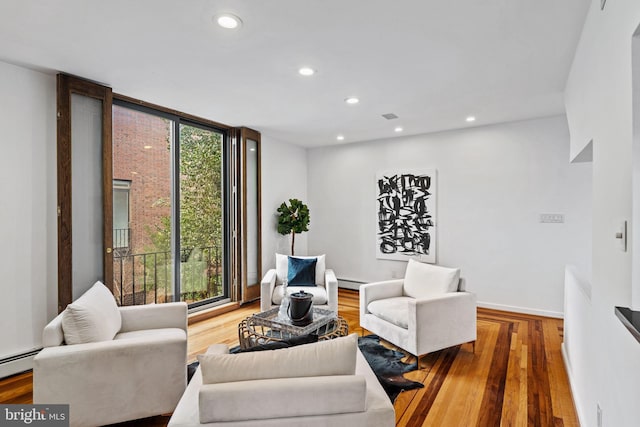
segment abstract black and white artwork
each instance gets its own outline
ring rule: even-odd
[[[414,257],[424,262],[436,263],[436,235],[435,231],[436,217],[436,169],[420,171],[381,172],[377,174],[377,225],[376,254],[379,259],[406,260],[410,257]]]

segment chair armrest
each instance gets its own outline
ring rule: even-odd
[[[46,325],[43,331],[43,341],[42,343],[43,347],[51,347],[60,346],[64,341],[64,335],[62,327],[62,321],[63,313],[59,314],[50,322]]]
[[[120,332],[126,332],[149,329],[178,328],[187,331],[187,304],[184,302],[172,302],[174,303],[154,304],[135,306],[128,306],[119,308],[122,320],[122,324]]]
[[[403,292],[403,279],[395,279],[393,280],[383,281],[366,284],[359,287],[360,305],[360,314],[364,315],[368,313],[367,307],[372,301],[389,298],[402,296]]]
[[[338,283],[336,275],[332,269],[325,269],[325,287],[327,294],[327,303],[330,310],[336,313],[338,312]]]
[[[444,346],[450,346],[447,342],[450,338],[457,344],[462,342],[458,337],[465,337],[466,342],[476,340],[477,330],[476,326],[477,314],[476,294],[468,292],[451,292],[437,297],[426,299],[418,299],[409,301],[409,334],[416,337],[418,341],[427,340],[437,343],[445,342]],[[418,325],[428,325],[428,328],[419,328]]]
[[[204,384],[199,391],[199,411],[201,423],[273,419],[278,418],[351,413],[356,412],[364,412],[366,408],[366,379],[359,375],[341,375],[331,376],[284,378],[262,380],[240,381],[215,384]]]
[[[271,309],[272,303],[272,297],[275,286],[276,278],[276,269],[270,269],[264,276],[260,284],[261,288],[260,293],[260,308],[261,312]]]
[[[72,396],[78,401],[90,401],[104,395],[106,397],[112,390],[104,384],[123,384],[125,388],[144,381],[146,375],[169,375],[176,383],[183,382],[186,386],[186,368],[187,336],[186,332],[173,328],[164,333],[134,339],[125,339],[45,348],[33,359],[33,390],[35,403],[63,403]]]

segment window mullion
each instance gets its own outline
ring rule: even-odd
[[[171,246],[173,254],[174,266],[173,270],[174,276],[174,301],[181,301],[181,258],[180,235],[180,156],[179,148],[180,144],[179,138],[180,132],[180,120],[171,120],[171,127],[172,134],[171,143],[171,156],[172,160],[171,183],[172,212],[171,229]]]

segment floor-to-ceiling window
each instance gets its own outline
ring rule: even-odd
[[[185,301],[194,306],[225,299],[229,296],[228,240],[230,224],[227,217],[228,197],[229,153],[225,131],[172,114],[117,100],[113,107],[113,162],[114,292],[121,305],[142,304],[153,302]]]
[[[97,280],[102,281],[114,294],[120,305],[187,301],[192,309],[227,300],[242,303],[259,298],[260,258],[260,133],[246,127],[236,128],[125,96],[113,94],[109,87],[59,73],[58,78],[57,164],[58,170],[58,311],[62,310]]]

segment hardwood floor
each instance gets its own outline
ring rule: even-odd
[[[471,343],[422,356],[420,363],[420,369],[406,374],[406,378],[425,383],[425,388],[400,393],[395,403],[397,426],[453,426],[579,426],[560,350],[563,333],[563,320],[478,308],[478,335],[474,354]],[[237,325],[243,319],[259,310],[259,304],[253,303],[232,312],[189,326],[188,358],[191,362],[212,343],[225,343],[231,346],[238,345]],[[32,376],[30,372],[0,380],[0,403],[30,403],[32,398]],[[351,332],[364,333],[359,326],[358,292],[340,289],[339,312],[349,323]],[[165,416],[125,423],[120,426],[165,426],[169,418]],[[413,361],[410,355],[406,361]]]

